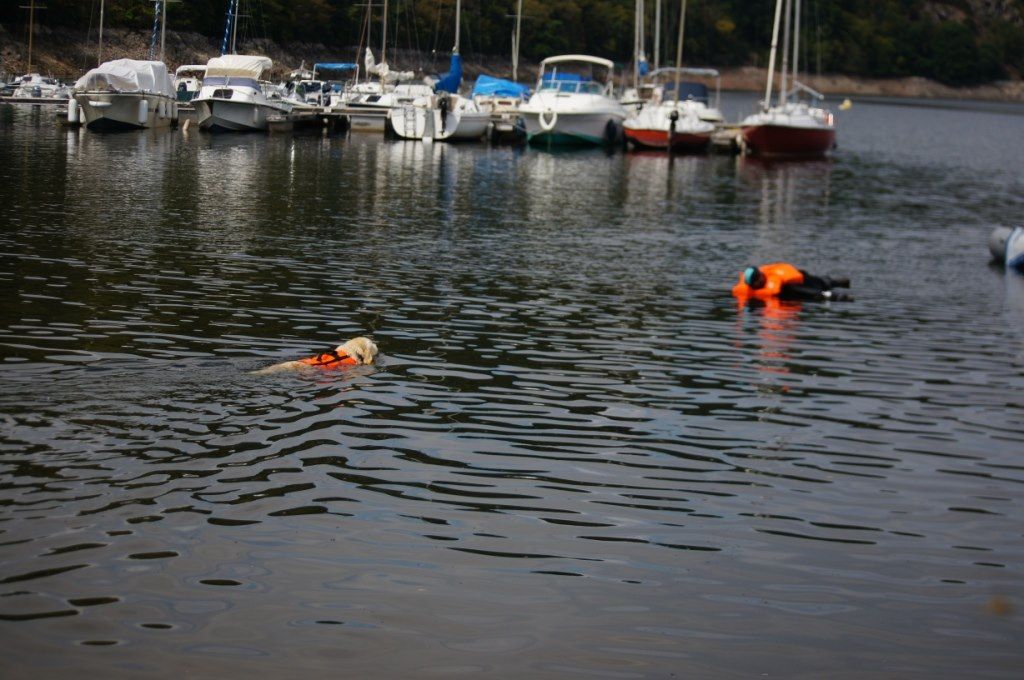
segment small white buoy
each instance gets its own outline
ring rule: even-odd
[[[1005,263],[1006,255],[1006,244],[1009,237],[1013,230],[1011,227],[1001,226],[995,228],[990,234],[988,242],[988,246],[994,262],[1002,264]]]
[[[186,133],[187,133],[190,126],[191,120],[192,119],[186,119],[182,127],[182,131]]]

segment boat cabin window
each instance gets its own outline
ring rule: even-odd
[[[581,82],[577,81],[571,81],[549,80],[544,79],[540,87],[540,91],[555,91],[561,93],[570,93],[599,94],[603,93],[604,89],[599,83],[588,81]]]
[[[258,83],[255,79],[244,77],[232,76],[228,77],[222,76],[208,76],[203,81],[203,86],[218,86],[241,87],[247,87],[256,90],[261,89]]]

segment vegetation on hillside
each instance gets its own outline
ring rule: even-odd
[[[1024,74],[1024,4],[1019,0],[803,0],[802,64],[808,71],[878,77],[923,76],[956,85],[974,84]],[[634,0],[523,0],[522,59],[530,62],[556,53],[581,52],[606,56],[622,63],[632,61]],[[367,18],[367,0],[240,0],[244,17],[239,24],[240,38],[262,37],[285,43],[319,43],[344,49],[367,44],[379,49],[381,38],[381,0],[375,2],[371,19]],[[685,55],[688,63],[719,66],[766,65],[774,4],[772,0],[688,0]],[[389,0],[388,44],[405,49],[446,53],[453,44],[455,0]],[[517,0],[463,0],[462,49],[463,54],[509,54]],[[229,0],[182,0],[168,4],[168,28],[219,37],[223,34]],[[97,28],[100,0],[45,0],[47,8],[37,13],[36,22],[53,25]],[[146,30],[153,24],[153,3],[149,0],[105,0],[105,25]],[[668,62],[674,54],[674,28],[678,21],[679,0],[662,0],[661,62]],[[0,3],[0,22],[12,29],[27,22],[26,3]],[[656,0],[647,0],[647,56],[653,56],[653,19]]]

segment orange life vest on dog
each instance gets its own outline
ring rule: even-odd
[[[768,299],[778,297],[784,284],[801,284],[804,280],[803,274],[795,267],[787,263],[772,263],[758,267],[759,271],[766,277],[765,285],[760,288],[754,289],[750,288],[744,280],[743,272],[739,276],[739,281],[732,289],[732,294],[741,300],[751,297],[762,299]]]
[[[345,354],[332,350],[305,359],[297,360],[301,363],[306,365],[327,368],[334,368],[344,366],[358,365],[359,361]]]

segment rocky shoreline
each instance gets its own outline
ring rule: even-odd
[[[1001,81],[973,87],[956,88],[923,78],[876,79],[831,74],[822,76],[806,75],[800,77],[807,85],[827,95],[994,101],[1024,103],[1024,80]],[[71,81],[96,64],[96,34],[79,30],[38,26],[33,48],[33,70]],[[280,78],[303,64],[309,66],[318,61],[354,60],[356,47],[336,48],[317,43],[296,43],[280,45],[265,40],[243,45],[239,51],[268,55],[275,63],[271,78]],[[168,31],[166,38],[166,61],[172,69],[181,64],[202,64],[219,53],[219,41],[200,34]],[[144,59],[148,57],[150,36],[147,32],[108,28],[104,33],[104,59],[127,58]],[[27,48],[21,27],[0,25],[0,74],[11,76],[23,74],[27,69]],[[398,68],[417,70],[429,75],[447,69],[448,55],[389,50],[389,61]],[[723,90],[760,91],[764,88],[765,70],[757,67],[721,68]],[[470,79],[481,73],[508,78],[511,68],[508,57],[464,55],[465,76]],[[529,82],[536,77],[536,64],[527,63],[520,66],[520,81]]]

